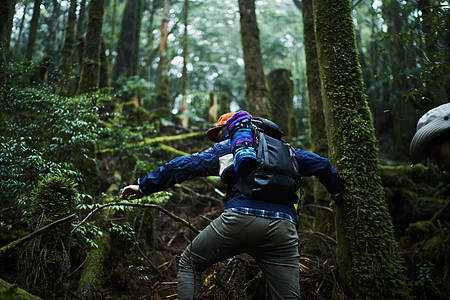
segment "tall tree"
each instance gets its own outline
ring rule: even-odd
[[[321,86],[318,62],[317,61],[317,50],[314,28],[313,0],[302,0],[301,4],[302,11],[304,42],[307,80],[307,84],[309,103],[309,122],[311,151],[323,157],[328,157],[328,147],[321,91]],[[334,217],[332,212],[322,207],[329,207],[330,202],[328,194],[324,186],[320,183],[318,179],[314,177],[314,186],[313,193],[316,206],[316,217],[314,223],[314,230],[325,233],[330,235],[334,235]]]
[[[70,91],[71,83],[71,79],[70,81],[72,66],[73,62],[72,59],[74,55],[75,39],[76,12],[77,8],[77,0],[71,0],[69,9],[66,29],[64,43],[61,52],[59,68],[59,71],[57,79],[57,90],[58,94],[68,96]]]
[[[40,16],[40,6],[42,2],[42,0],[35,0],[34,3],[33,13],[32,18],[30,22],[28,41],[26,53],[26,57],[25,55],[26,60],[31,61],[33,57],[35,44],[36,44],[37,32],[38,25]]]
[[[77,94],[95,91],[99,87],[100,75],[100,56],[102,37],[102,31],[105,0],[91,0],[89,8],[88,24],[87,25],[86,36],[84,44],[84,50],[81,74]]]
[[[149,79],[147,80],[152,81],[151,70],[151,65],[155,55],[156,55],[156,51],[154,51],[153,46],[154,39],[153,35],[153,31],[154,19],[156,12],[157,8],[161,6],[161,0],[153,0],[151,4],[152,4],[149,10],[149,17],[147,33],[148,32],[147,42],[145,50],[145,66],[143,70],[143,77]]]
[[[9,48],[10,34],[10,21],[14,14],[14,5],[15,7],[16,0],[2,0],[0,3],[0,48],[5,48],[5,49]]]
[[[439,28],[436,24],[433,14],[433,10],[438,8],[433,7],[430,0],[417,0],[418,9],[421,11],[421,21],[425,42],[425,50],[427,65],[431,66],[428,68],[431,72],[431,78],[426,83],[430,91],[434,107],[449,101],[446,89],[445,80],[442,72],[442,68],[436,68],[441,59],[440,55],[438,39],[439,35],[437,31]]]
[[[114,67],[113,75],[114,79],[118,79],[120,75],[127,77],[137,75],[139,55],[139,47],[142,11],[142,0],[127,0],[123,15],[119,37],[117,44],[117,52],[116,63]]]
[[[183,58],[182,81],[182,101],[180,115],[181,113],[181,123],[183,127],[188,127],[189,121],[189,109],[187,95],[187,90],[188,78],[187,74],[188,52],[188,16],[189,0],[185,0],[184,11],[184,27],[183,50]]]
[[[269,104],[267,87],[263,69],[261,48],[260,46],[259,31],[256,18],[255,5],[255,0],[239,0],[239,6],[241,29],[241,38],[245,68],[246,97],[248,104],[248,112],[256,116],[270,117],[270,104]]]
[[[26,15],[28,4],[30,4],[26,1],[25,0],[23,11],[24,11],[20,24],[19,28],[19,32],[17,35],[17,39],[15,47],[16,54],[21,52],[20,49],[22,35],[26,18],[27,14]]]
[[[356,48],[354,27],[351,12],[350,1],[314,0],[314,16],[316,39],[325,119],[330,150],[331,161],[347,180],[346,191],[336,202],[336,220],[339,262],[339,277],[342,287],[352,299],[407,299],[408,293],[401,257],[398,252],[391,219],[388,210],[380,177],[377,146],[371,115],[364,92],[364,86]]]
[[[158,90],[156,98],[157,109],[162,116],[168,117],[170,114],[170,109],[171,99],[169,85],[169,64],[167,44],[168,32],[169,13],[170,7],[170,0],[162,0],[162,14],[160,30],[161,37],[159,47],[159,55],[160,57],[158,73]]]

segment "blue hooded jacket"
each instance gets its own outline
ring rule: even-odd
[[[151,172],[145,177],[138,180],[140,192],[147,195],[164,190],[177,184],[196,177],[216,176],[220,176],[230,167],[234,168],[233,163],[233,156],[231,152],[230,141],[231,140],[227,139],[201,152],[186,156],[178,157]],[[302,176],[316,176],[332,195],[340,194],[344,186],[344,181],[337,172],[331,165],[328,159],[319,156],[313,153],[299,149],[294,149],[299,162],[300,170]],[[295,221],[297,217],[294,206],[273,202],[269,202],[250,199],[243,195],[238,195],[227,201],[226,208],[233,208],[240,207],[260,209],[288,213]]]

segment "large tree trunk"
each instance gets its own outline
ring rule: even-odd
[[[115,80],[122,76],[128,77],[137,75],[137,71],[139,55],[139,35],[141,26],[142,6],[142,0],[127,0],[121,25],[121,28],[117,45],[117,56],[113,74]]]
[[[14,14],[14,8],[16,1],[17,0],[2,0],[0,3],[0,48],[9,49],[10,33],[9,26],[10,28],[9,22]]]
[[[81,74],[77,94],[82,94],[88,92],[93,92],[97,90],[99,86],[100,76],[100,56],[102,37],[102,31],[105,0],[91,0],[89,10],[89,14],[86,35],[84,46],[84,50]]]
[[[160,59],[158,73],[158,91],[156,99],[157,105],[157,109],[162,117],[170,117],[170,108],[171,102],[169,83],[169,64],[167,44],[170,2],[169,0],[163,0],[163,6],[161,24],[160,30],[161,34],[160,42],[159,47],[159,51]]]
[[[317,55],[316,40],[314,30],[314,20],[312,0],[302,0],[302,6],[303,28],[306,65],[307,84],[309,103],[309,111],[311,151],[323,157],[328,157],[328,149],[327,136],[323,111],[323,106],[321,92],[321,86],[318,62],[317,61]],[[331,211],[322,207],[329,207],[330,201],[328,193],[326,189],[317,178],[314,178],[314,188],[313,193],[316,206],[316,217],[314,221],[314,230],[325,233],[335,237],[334,215]]]
[[[356,49],[354,28],[349,1],[315,0],[313,4],[315,13],[314,18],[325,119],[330,149],[330,159],[347,181],[346,190],[336,203],[336,222],[338,243],[339,271],[339,279],[343,288],[351,299],[405,299],[408,295],[405,276],[403,272],[402,260],[399,255],[380,177],[375,134],[364,90],[361,70]]]
[[[187,95],[187,88],[188,78],[187,74],[188,52],[188,16],[189,0],[185,0],[184,28],[183,51],[183,59],[182,82],[182,99],[180,115],[181,115],[181,123],[183,127],[188,127],[189,123],[189,109]]]
[[[31,61],[33,57],[35,44],[36,44],[37,31],[40,15],[40,6],[42,2],[42,0],[35,0],[34,4],[33,13],[32,20],[31,18],[30,25],[29,34],[27,48],[26,53],[26,57],[25,55],[26,60]]]
[[[69,96],[69,93],[71,85],[71,72],[73,63],[72,59],[74,55],[75,35],[76,16],[77,4],[77,0],[71,0],[70,5],[65,36],[63,47],[61,51],[61,55],[60,59],[59,70],[57,81],[57,93],[64,96]]]
[[[239,0],[239,5],[241,29],[241,37],[245,67],[246,96],[248,104],[248,109],[249,113],[255,116],[266,117],[270,117],[270,111],[267,88],[263,69],[259,35],[259,30],[257,24],[255,9],[255,4],[254,0]]]
[[[292,121],[293,117],[292,113],[293,109],[293,89],[292,72],[287,69],[275,69],[267,75],[267,79],[270,97],[272,100],[272,120],[281,127],[285,137],[290,138]]]

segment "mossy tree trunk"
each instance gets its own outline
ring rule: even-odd
[[[34,5],[32,18],[30,22],[28,41],[26,52],[26,57],[25,55],[26,60],[31,61],[33,57],[35,44],[36,44],[37,31],[40,15],[40,6],[42,2],[42,0],[35,0]]]
[[[105,262],[109,257],[111,250],[111,245],[110,234],[106,231],[102,231],[102,234],[94,237],[94,242],[97,247],[92,247],[86,259],[86,261],[78,283],[78,296],[82,299],[97,299],[101,298],[101,294],[98,292],[103,282],[103,278],[105,270]]]
[[[327,134],[330,147],[330,157],[333,164],[347,180],[346,191],[336,202],[336,222],[338,243],[339,269],[339,279],[343,289],[351,299],[406,299],[408,295],[405,275],[395,239],[391,218],[389,214],[381,182],[375,135],[371,115],[364,92],[361,68],[359,64],[355,41],[355,35],[351,13],[350,1],[314,0],[314,17],[318,57]]]
[[[285,137],[290,137],[292,132],[291,131],[293,104],[293,84],[291,71],[286,69],[277,69],[270,72],[267,77],[267,80],[271,102],[272,120],[281,127]]]
[[[312,0],[302,0],[302,6],[303,28],[306,65],[307,83],[309,103],[309,119],[311,151],[323,157],[328,157],[328,146],[321,91],[321,86],[318,62],[317,61],[317,51],[315,34],[314,29],[314,22],[313,5]],[[329,195],[326,189],[317,178],[314,178],[314,188],[313,193],[316,206],[316,216],[314,222],[314,230],[324,233],[328,235],[335,236],[334,216],[332,212],[321,207],[329,207],[330,203]]]
[[[142,0],[127,0],[123,15],[120,32],[117,44],[117,56],[112,78],[117,79],[121,76],[127,78],[131,76],[137,75],[139,52],[139,45],[142,14]]]
[[[76,0],[71,0],[70,5],[63,47],[61,51],[61,54],[59,67],[59,71],[57,79],[57,94],[64,96],[69,96],[70,89],[71,83],[71,71],[73,67],[72,64],[75,62],[72,59],[74,55],[75,33],[76,18],[77,2]]]
[[[259,30],[257,24],[255,9],[255,0],[239,0],[240,21],[241,27],[241,39],[243,50],[243,56],[245,67],[245,73],[246,95],[249,113],[255,116],[262,117],[270,117],[270,106],[268,98],[268,94],[262,62],[262,57],[260,45]]]
[[[77,94],[81,94],[89,92],[93,92],[97,90],[99,86],[100,76],[100,57],[102,37],[102,31],[105,0],[90,0],[88,21],[84,46],[84,50],[80,80],[77,92]]]
[[[38,236],[32,240],[26,245],[20,261],[20,267],[22,274],[22,280],[29,291],[46,299],[64,299],[67,295],[67,280],[70,268],[70,232],[71,228],[70,223],[66,223],[61,226],[49,229],[47,233]],[[59,177],[54,177],[41,181],[35,191],[33,200],[31,204],[31,218],[36,230],[66,216],[74,209],[74,204],[77,191],[74,184],[67,179]]]
[[[188,55],[188,18],[189,0],[185,0],[184,11],[184,26],[183,49],[183,58],[182,81],[182,101],[180,114],[181,116],[181,123],[183,127],[188,127],[189,123],[189,108],[187,96],[187,91],[188,77],[187,73]]]
[[[170,116],[170,108],[171,102],[169,78],[169,64],[167,44],[170,1],[168,0],[162,0],[163,4],[161,24],[160,30],[161,36],[159,47],[159,51],[160,59],[158,73],[158,90],[156,98],[157,108],[161,116],[168,117]]]

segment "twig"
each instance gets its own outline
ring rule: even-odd
[[[12,242],[9,244],[0,248],[0,256],[8,250],[28,241],[37,236],[42,234],[49,229],[50,229],[62,223],[64,223],[72,219],[77,215],[75,213],[56,221],[41,228],[24,237]]]
[[[174,188],[175,187],[181,188],[187,191],[197,197],[206,199],[214,201],[218,203],[223,203],[223,201],[214,197],[204,195],[197,192],[190,188],[179,184],[175,184]]]
[[[72,231],[73,232],[79,227],[83,224],[95,213],[99,210],[105,208],[113,206],[128,206],[145,208],[149,208],[156,209],[164,213],[173,219],[180,222],[189,228],[193,231],[200,234],[200,230],[195,227],[190,223],[184,219],[180,217],[177,216],[171,212],[164,208],[156,204],[128,203],[130,202],[111,202],[102,205],[96,208],[92,211],[79,223],[78,223]]]

